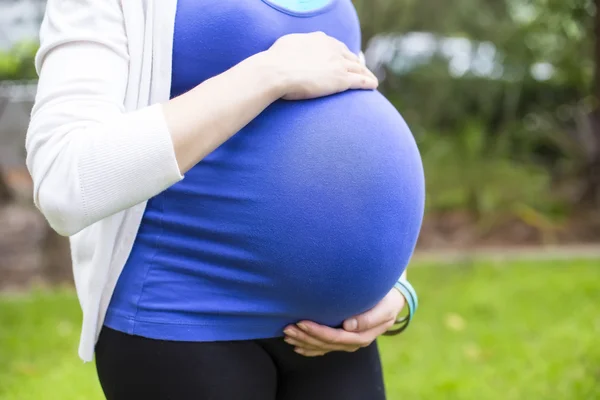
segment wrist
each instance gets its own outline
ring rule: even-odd
[[[406,304],[409,310],[409,315],[411,320],[418,307],[418,297],[416,292],[413,286],[407,280],[399,279],[394,286],[394,290],[395,289],[405,298]]]
[[[277,99],[284,97],[290,91],[291,83],[291,79],[290,75],[279,60],[268,50],[252,56],[248,60],[255,66],[260,81],[273,96]]]
[[[407,269],[405,269],[401,276],[399,280],[407,280]]]
[[[406,330],[413,318],[418,306],[418,299],[413,287],[407,280],[400,278],[394,287],[400,295],[404,297],[406,306],[408,310],[408,316],[398,318],[397,317],[395,327],[384,334],[390,336],[392,335],[396,335]]]

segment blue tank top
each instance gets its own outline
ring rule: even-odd
[[[132,250],[113,295],[104,324],[122,332],[158,339],[192,341],[238,340],[281,336],[285,325],[305,319],[336,326],[349,317],[373,307],[388,293],[409,262],[419,233],[424,207],[424,180],[420,156],[411,133],[396,109],[377,91],[351,91],[310,101],[277,101],[234,136],[186,173],[184,179],[149,201]],[[257,53],[266,50],[282,35],[320,30],[344,42],[353,51],[359,53],[360,34],[358,18],[350,0],[179,0],[175,25],[171,96],[175,97]]]

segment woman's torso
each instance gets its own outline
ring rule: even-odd
[[[372,307],[389,291],[406,266],[414,247],[422,219],[424,197],[422,164],[410,131],[393,106],[377,91],[351,91],[338,95],[302,102],[278,101],[187,173],[185,179],[149,201],[134,247],[116,288],[107,317],[107,326],[160,339],[201,340],[237,339],[277,336],[285,324],[306,318],[335,326],[347,317]],[[344,42],[354,53],[360,50],[360,32],[357,17],[350,0],[315,1],[321,8],[314,12],[290,12],[264,0],[179,0],[174,42],[172,96],[176,96],[267,48],[281,35],[320,30]],[[300,7],[311,2],[295,1]]]

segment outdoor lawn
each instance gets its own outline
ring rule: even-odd
[[[411,269],[410,275],[421,296],[420,310],[412,328],[405,335],[381,340],[381,347],[386,369],[387,386],[390,400],[410,399],[539,400],[573,400],[600,399],[600,261],[529,262],[507,264],[491,263],[449,266],[419,265]],[[93,364],[82,365],[76,354],[80,314],[79,307],[73,290],[64,289],[56,292],[39,291],[28,294],[0,296],[0,400],[54,399],[65,400],[81,399],[90,400],[103,398],[96,380]]]

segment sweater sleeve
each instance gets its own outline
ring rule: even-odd
[[[56,232],[69,236],[104,218],[147,200],[182,179],[177,163],[172,141],[161,106],[155,105],[126,113],[124,103],[128,81],[139,77],[129,77],[129,52],[120,0],[49,0],[40,33],[40,48],[36,57],[36,66],[39,76],[38,90],[26,139],[27,165],[34,182],[34,201]]]

